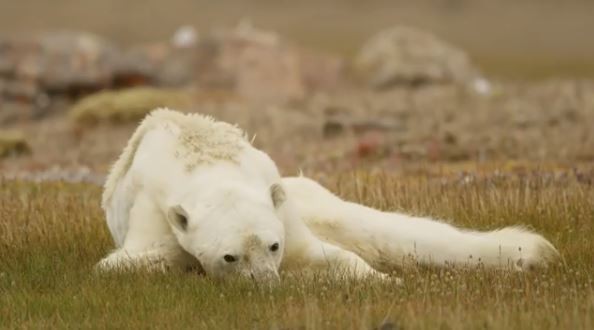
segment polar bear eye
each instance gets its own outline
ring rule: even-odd
[[[226,262],[231,263],[236,261],[237,259],[236,257],[232,255],[226,254],[223,258]]]
[[[275,243],[273,244],[269,247],[270,251],[274,252],[278,250],[279,248],[279,243]]]

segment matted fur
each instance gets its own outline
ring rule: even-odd
[[[131,165],[137,149],[145,134],[152,129],[159,127],[169,130],[179,129],[178,138],[178,147],[174,152],[176,157],[184,162],[185,167],[189,171],[199,164],[210,163],[219,160],[235,161],[242,147],[241,141],[247,141],[245,133],[238,127],[225,122],[216,121],[213,117],[197,114],[185,114],[165,108],[159,108],[147,115],[132,135],[122,153],[112,167],[105,183],[102,204],[104,209],[110,203],[118,182],[127,172]]]

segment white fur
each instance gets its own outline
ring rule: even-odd
[[[357,204],[342,200],[314,181],[303,177],[282,179],[288,198],[294,200],[300,217],[317,236],[324,240],[356,253],[376,269],[386,272],[401,268],[409,262],[442,266],[450,264],[476,265],[481,264],[488,267],[526,269],[539,264],[544,264],[559,255],[553,245],[541,236],[519,227],[509,227],[489,232],[480,232],[460,229],[446,223],[431,219],[410,216],[396,213],[382,212]]]
[[[254,148],[237,127],[198,115],[186,115],[165,109],[152,112],[138,127],[111,171],[105,186],[102,205],[117,249],[98,263],[98,268],[103,270],[142,267],[153,269],[165,269],[173,267],[202,269],[208,276],[219,277],[236,274],[259,279],[278,278],[278,270],[318,270],[339,269],[356,276],[378,275],[377,271],[387,272],[400,268],[410,261],[436,265],[481,263],[487,266],[524,269],[546,261],[557,253],[553,246],[540,236],[518,227],[483,233],[463,230],[435,220],[382,212],[340,199],[312,180],[303,177],[281,179],[275,164],[266,154]],[[234,262],[225,262],[225,255],[236,257]],[[270,246],[279,243],[279,251],[271,251]]]
[[[280,176],[274,163],[266,154],[252,147],[238,128],[200,115],[186,115],[161,108],[151,113],[139,126],[110,173],[104,189],[103,203],[108,225],[118,249],[102,260],[97,266],[101,269],[127,268],[139,266],[157,269],[172,267],[200,267],[210,276],[217,277],[238,274],[254,278],[277,278],[280,265],[287,269],[310,269],[345,268],[354,275],[363,276],[377,273],[359,257],[353,253],[317,239],[294,213],[293,201],[285,199]],[[224,255],[236,257],[236,262],[225,262]],[[279,251],[271,251],[270,247],[276,243],[280,245]]]

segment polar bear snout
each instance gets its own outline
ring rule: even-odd
[[[251,270],[239,273],[243,277],[249,279],[257,283],[280,283],[280,278],[279,274],[277,270],[273,268],[268,269],[260,270]]]
[[[260,283],[269,282],[278,282],[280,278],[278,270],[279,266],[280,257],[276,257],[260,253],[249,253],[252,251],[248,251],[244,254],[225,254],[212,264],[206,263],[206,271],[210,276],[221,279],[236,277],[240,277]]]
[[[265,239],[265,232],[260,235],[254,234],[244,236],[242,241],[240,238],[241,243],[233,253],[229,251],[219,258],[219,261],[215,271],[222,275],[222,277],[238,275],[247,279],[253,280],[257,282],[275,282],[279,280],[279,275],[278,270],[282,256],[281,243]]]

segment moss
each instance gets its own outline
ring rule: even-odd
[[[31,148],[24,137],[22,133],[14,131],[0,131],[0,158],[15,155],[27,154],[31,152]]]
[[[159,107],[169,107],[179,109],[187,108],[191,103],[191,95],[188,91],[169,89],[162,89],[145,87],[115,91],[103,91],[86,97],[74,104],[70,111],[71,118],[78,123],[87,124],[93,124],[105,122],[112,123],[121,123],[125,122],[136,121],[143,117],[152,110]]]

